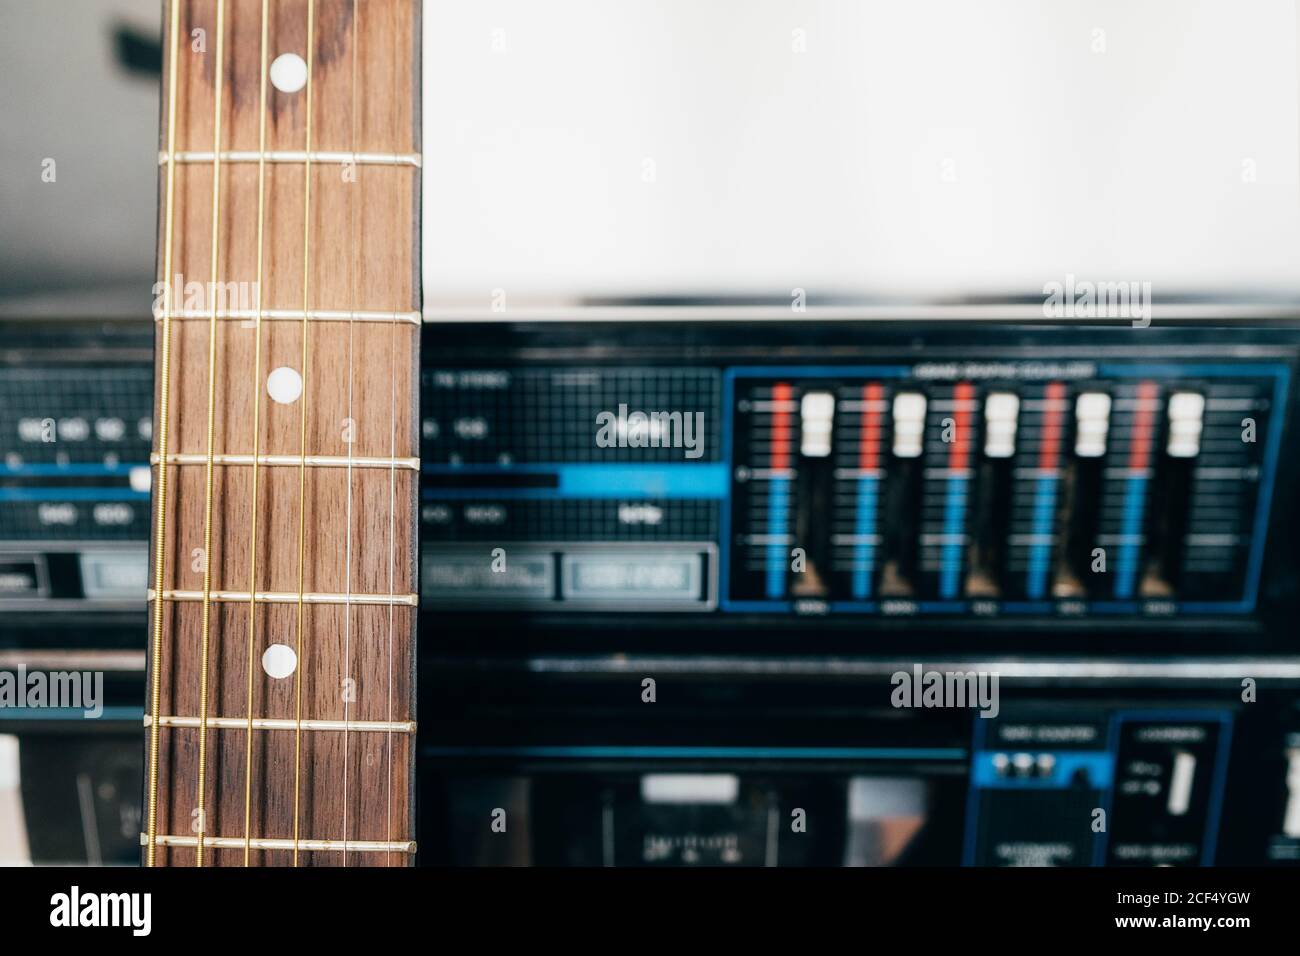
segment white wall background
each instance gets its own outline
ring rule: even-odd
[[[990,294],[1040,295],[1044,282],[1065,277],[1151,281],[1157,297],[1175,292],[1300,292],[1300,122],[1296,0],[529,0],[426,3],[424,183],[427,306],[487,310],[494,289],[505,289],[510,306],[601,295],[742,294],[788,299],[793,286],[818,294],[920,298]]]
[[[1064,277],[1152,281],[1158,299],[1179,292],[1300,294],[1300,127],[1297,0],[430,0],[424,5],[426,302],[468,315],[489,308],[493,289],[505,289],[512,312],[529,302],[590,296],[747,295],[786,301],[796,285],[811,294],[929,299],[975,295],[1040,295],[1043,282]],[[124,73],[112,60],[111,30],[119,22],[157,29],[157,0],[1,0],[0,5],[0,299],[72,293],[76,310],[136,313],[153,275],[158,110],[156,82]],[[58,160],[58,187],[39,183],[42,157]]]

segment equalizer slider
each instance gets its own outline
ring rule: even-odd
[[[1290,374],[1285,366],[1246,362],[1167,364],[1113,362],[927,366],[792,366],[728,369],[723,398],[732,410],[726,445],[732,484],[722,538],[723,610],[755,612],[1032,615],[1247,613],[1254,605],[1281,428],[1272,411],[1282,406]],[[812,443],[801,436],[814,419],[819,436]]]

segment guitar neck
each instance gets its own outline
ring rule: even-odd
[[[418,0],[165,0],[156,334],[153,499],[144,851],[146,865],[408,865],[413,857],[415,562],[418,352]]]

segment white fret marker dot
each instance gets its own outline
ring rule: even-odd
[[[270,79],[275,88],[286,93],[296,93],[306,85],[307,79],[307,67],[305,61],[295,53],[285,53],[277,57],[272,63],[269,70]]]
[[[271,644],[265,651],[262,657],[262,665],[266,674],[275,679],[283,679],[293,674],[297,665],[297,657],[295,651],[287,645],[281,644]]]
[[[299,398],[302,392],[302,378],[293,368],[283,366],[273,370],[267,377],[267,387],[268,393],[273,400],[282,404],[291,404]]]

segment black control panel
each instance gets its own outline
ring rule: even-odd
[[[664,661],[639,660],[600,676],[573,667],[546,680],[494,670],[490,682],[466,683],[466,671],[439,682],[423,744],[422,799],[426,858],[439,863],[488,865],[945,866],[1126,866],[1293,865],[1300,861],[1300,750],[1296,746],[1294,685],[1261,682],[1259,698],[1243,702],[1238,681],[1228,679],[1082,687],[1002,679],[997,712],[948,707],[894,709],[889,668],[853,679],[772,667],[761,678],[738,669],[724,678],[685,680]],[[638,697],[643,674],[656,679],[659,700],[649,704]],[[527,727],[510,720],[509,709],[530,708]],[[493,813],[509,821],[504,831],[491,829]]]
[[[1295,603],[1294,511],[1286,491],[1298,464],[1286,436],[1295,426],[1298,334],[1288,328],[1110,328],[1074,329],[942,325],[904,332],[888,326],[816,324],[798,328],[708,326],[587,327],[575,335],[540,326],[497,328],[490,349],[472,345],[481,329],[444,329],[423,380],[423,599],[426,606],[490,618],[527,616],[530,632],[559,620],[569,636],[610,615],[626,616],[628,640],[648,612],[689,617],[699,648],[733,648],[722,636],[744,626],[766,650],[778,648],[777,630],[800,635],[783,648],[854,647],[885,634],[982,629],[1010,648],[1027,633],[1188,633],[1234,633],[1233,650],[1289,647],[1278,629]]]
[[[718,605],[719,550],[725,482],[721,377],[709,368],[544,366],[488,369],[428,367],[422,380],[422,593],[434,605],[605,610],[711,610]]]
[[[424,380],[423,606],[438,615],[439,645],[423,678],[422,791],[426,860],[453,864],[667,866],[1187,866],[1296,863],[1300,839],[1300,749],[1296,749],[1296,513],[1297,329],[1293,326],[1068,329],[990,324],[683,325],[531,327],[472,328],[443,328]],[[895,697],[900,686],[932,677],[997,682],[988,707]]]
[[[421,592],[425,607],[469,614],[671,614],[774,623],[810,616],[837,621],[994,623],[997,628],[1185,625],[1257,631],[1296,600],[1288,484],[1297,464],[1286,435],[1295,428],[1297,333],[1283,328],[1092,328],[1081,346],[1079,330],[962,326],[901,333],[886,325],[814,324],[799,328],[688,325],[440,327],[422,378]],[[23,611],[131,609],[145,585],[151,384],[147,327],[36,332],[7,322],[0,371],[0,606]]]
[[[1300,599],[1296,497],[1300,332],[1295,324],[1054,327],[1000,323],[734,322],[429,325],[422,374],[420,764],[422,863],[653,866],[932,865],[1185,866],[1300,862],[1300,667],[1293,630]],[[0,323],[0,668],[110,668],[104,714],[0,711],[0,756],[20,786],[31,858],[48,862],[134,860],[144,673],[152,328],[146,323]],[[896,700],[900,673],[1001,681],[988,702]],[[78,813],[79,831],[53,826]]]
[[[148,323],[75,324],[0,322],[0,614],[141,612],[146,581],[149,520],[152,387],[151,340]]]

